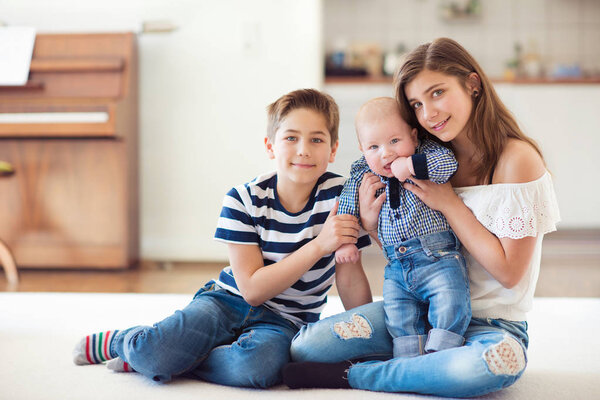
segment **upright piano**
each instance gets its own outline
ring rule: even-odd
[[[138,198],[138,88],[136,36],[132,33],[108,33],[104,34],[37,34],[35,42],[28,83],[23,86],[0,86],[0,157],[15,173],[0,175],[0,238],[11,248],[18,267],[45,268],[126,268],[137,262],[139,257]]]

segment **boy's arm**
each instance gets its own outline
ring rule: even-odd
[[[359,261],[352,263],[336,264],[336,285],[338,293],[346,310],[347,310],[372,302],[372,297],[369,283],[364,271],[361,260],[359,255]]]
[[[430,140],[424,140],[420,147],[420,151],[409,158],[408,166],[412,174],[418,179],[427,179],[436,183],[445,183],[452,177],[458,168],[458,164],[452,151],[444,146]]]
[[[350,215],[336,215],[337,209],[337,204],[329,214],[319,235],[309,242],[277,263],[265,266],[263,260],[262,253],[258,245],[228,244],[230,262],[238,288],[246,301],[253,306],[257,306],[274,297],[293,285],[307,271],[318,261],[323,257],[334,252],[341,245],[349,243],[356,243],[359,230],[358,219]]]

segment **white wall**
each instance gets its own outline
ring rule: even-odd
[[[600,130],[592,122],[600,109],[600,84],[544,84],[530,85],[496,84],[495,88],[505,104],[514,115],[524,132],[539,144],[544,155],[548,168],[552,174],[562,219],[559,228],[585,228],[598,229],[600,225],[600,186],[597,182],[597,176],[600,171],[597,154],[600,147]],[[347,174],[352,161],[360,155],[353,125],[354,116],[362,103],[370,98],[381,96],[393,96],[392,84],[327,84],[324,89],[338,100],[341,109],[340,134],[341,148],[333,168],[336,172]]]
[[[33,26],[40,32],[83,32],[139,30],[142,22],[149,20],[168,20],[180,28],[170,34],[143,34],[139,36],[140,60],[140,112],[141,242],[143,258],[173,260],[226,259],[226,248],[212,239],[223,196],[233,185],[247,181],[256,175],[274,167],[265,155],[262,142],[265,132],[265,107],[285,92],[302,87],[319,87],[322,83],[321,0],[109,0],[95,1],[69,0],[0,0],[0,23]]]
[[[598,183],[598,174],[600,170],[598,159],[598,149],[600,149],[600,130],[593,121],[600,110],[600,85],[523,85],[495,84],[498,94],[513,113],[524,132],[532,137],[540,146],[552,175],[559,204],[562,221],[559,228],[600,228],[600,187]]]

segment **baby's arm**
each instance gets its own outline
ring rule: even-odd
[[[338,214],[350,214],[359,217],[359,190],[367,165],[363,158],[353,162],[350,173],[350,177],[345,182],[339,199]],[[351,262],[354,263],[359,260],[359,251],[355,244],[346,244],[337,249],[335,254],[336,264]]]
[[[349,214],[358,218],[360,214],[359,211],[359,198],[358,193],[364,174],[369,169],[363,157],[352,164],[349,177],[345,182],[340,195],[337,214]]]
[[[399,157],[392,162],[391,168],[394,175],[399,181],[403,182],[413,176],[418,179],[429,180],[438,183],[445,183],[452,177],[458,168],[458,164],[451,150],[433,141],[425,140],[421,146],[420,152],[408,157]]]
[[[419,153],[415,154],[411,157],[413,166],[414,176],[418,179],[426,179],[436,183],[444,183],[450,180],[458,168],[458,163],[452,151],[438,143],[430,140],[424,140],[419,148]]]

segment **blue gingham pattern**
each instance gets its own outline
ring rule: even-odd
[[[451,229],[442,213],[431,209],[427,206],[413,193],[399,186],[399,208],[393,209],[390,205],[390,187],[388,178],[380,176],[381,181],[385,184],[386,200],[383,205],[379,216],[378,229],[378,236],[383,246],[395,244],[417,237]],[[435,142],[428,140],[422,140],[417,148],[416,153],[425,154],[428,174],[431,181],[438,183],[443,183],[448,181],[456,171],[458,164],[451,150]],[[372,172],[363,156],[352,164],[350,176],[346,181],[339,200],[338,214],[351,214],[359,218],[358,189],[366,172]],[[384,190],[381,189],[378,194]]]

